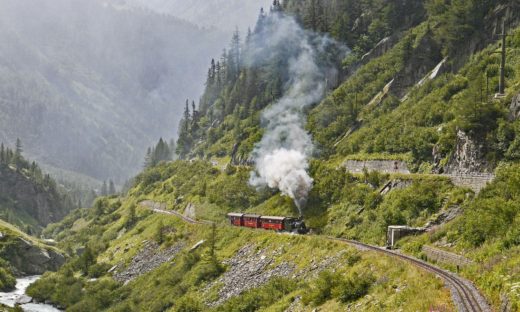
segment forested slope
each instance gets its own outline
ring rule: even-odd
[[[140,169],[146,146],[162,136],[174,136],[185,98],[198,96],[202,87],[199,82],[205,74],[205,66],[201,60],[207,59],[221,50],[222,33],[201,28],[172,17],[141,10],[118,10],[99,1],[24,1],[3,1],[0,5],[0,39],[7,44],[0,46],[0,140],[13,144],[18,136],[26,144],[26,154],[42,163],[93,177],[99,180],[114,179],[121,183]]]
[[[22,147],[19,139],[17,145],[14,150],[4,146],[2,142],[0,149],[0,218],[7,222],[17,226],[30,234],[36,234],[40,232],[42,228],[50,223],[59,221],[71,211],[77,207],[72,198],[64,188],[60,188],[52,178],[47,174],[43,173],[39,166],[34,162],[31,163],[22,156]]]
[[[199,311],[313,310],[335,311],[349,308],[372,311],[407,309],[417,310],[434,309],[450,302],[429,275],[420,275],[422,294],[412,293],[417,277],[409,267],[393,269],[384,265],[385,259],[366,253],[333,257],[345,248],[329,242],[324,236],[336,236],[384,246],[388,225],[408,225],[426,232],[397,242],[403,251],[426,259],[423,245],[453,252],[469,260],[465,267],[439,263],[473,280],[496,310],[518,311],[518,200],[518,143],[520,36],[517,4],[506,1],[403,1],[402,7],[388,1],[275,1],[270,10],[262,12],[254,29],[242,36],[237,32],[222,57],[211,61],[203,94],[199,103],[187,103],[179,129],[177,152],[181,160],[153,163],[135,179],[126,197],[100,198],[91,210],[78,210],[59,223],[48,227],[45,233],[55,238],[74,258],[59,273],[47,275],[29,290],[36,298],[49,299],[75,310],[95,305],[116,311],[148,307],[152,310]],[[268,215],[302,215],[316,237],[296,237],[225,226],[225,214],[232,211]],[[404,161],[411,174],[363,170],[355,174],[347,172],[343,164],[347,159]],[[438,173],[465,175],[495,173],[497,178],[478,194],[470,189],[455,186],[449,177]],[[496,97],[499,60],[497,36],[503,19],[508,26],[505,94]],[[218,223],[215,232],[210,225],[186,225],[173,216],[154,215],[142,201],[162,203],[169,210]],[[291,279],[274,279],[238,294],[228,289],[242,285],[228,276],[232,274],[246,274],[246,281],[260,277],[266,270],[271,278],[280,272]],[[144,257],[168,259],[155,270],[143,272],[125,286],[125,278],[134,275]],[[246,263],[256,263],[257,259],[272,261],[254,277],[237,268]],[[324,271],[316,277],[288,269],[292,265]],[[316,259],[330,257],[343,268],[318,264]],[[66,297],[58,296],[66,286],[83,290]],[[263,157],[265,150],[285,157]],[[101,278],[89,285],[88,278]],[[355,294],[340,291],[354,288]],[[189,249],[202,240],[198,248]]]

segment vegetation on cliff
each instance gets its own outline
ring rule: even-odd
[[[30,162],[23,157],[22,152],[22,144],[18,139],[15,149],[13,150],[0,144],[0,218],[8,222],[17,226],[30,234],[38,234],[48,223],[59,221],[71,211],[75,206],[70,197],[65,190],[60,188],[56,183],[48,174],[44,174],[36,162]]]
[[[148,309],[155,311],[227,311],[282,310],[297,304],[329,310],[343,309],[353,302],[362,309],[395,310],[404,306],[412,310],[424,310],[449,301],[437,281],[391,260],[355,251],[321,236],[304,237],[225,227],[225,214],[232,211],[276,215],[298,215],[294,202],[276,191],[251,187],[250,153],[263,134],[261,113],[283,95],[289,78],[287,51],[259,64],[247,62],[251,45],[279,13],[291,15],[309,30],[331,34],[336,40],[348,43],[353,52],[341,61],[341,42],[333,44],[331,54],[317,54],[318,64],[341,66],[335,79],[328,80],[324,100],[301,112],[308,117],[307,127],[317,146],[308,170],[314,184],[303,213],[313,233],[348,238],[384,245],[388,225],[427,226],[429,233],[400,241],[403,250],[423,257],[422,247],[429,244],[465,255],[475,263],[457,270],[477,283],[495,307],[505,304],[517,309],[520,277],[514,268],[519,263],[518,210],[519,131],[518,110],[510,101],[520,90],[520,30],[512,30],[507,40],[508,55],[506,96],[495,98],[498,75],[497,44],[489,27],[506,16],[505,1],[403,1],[404,8],[387,1],[275,1],[269,13],[262,11],[256,26],[242,40],[238,31],[220,60],[210,62],[205,91],[198,106],[187,101],[175,149],[182,160],[169,161],[172,144],[159,143],[147,159],[147,168],[133,180],[133,186],[124,197],[111,196],[98,199],[92,209],[76,210],[61,222],[49,226],[44,233],[59,240],[59,245],[73,257],[58,273],[48,273],[28,290],[38,300],[50,300],[76,312],[90,306],[113,311]],[[448,177],[435,174],[448,170],[461,150],[461,135],[479,149],[467,160],[486,172],[498,167],[496,180],[479,194],[454,185]],[[236,259],[249,246],[261,257],[272,259],[266,270],[285,273],[237,294],[229,290],[227,272],[235,273]],[[386,174],[365,170],[361,175],[346,172],[343,162],[347,159],[382,159],[405,159],[414,175]],[[179,245],[182,250],[153,270],[141,273],[126,284],[116,281],[118,274],[129,277],[141,251],[157,244],[158,253]],[[153,214],[149,208],[139,204],[146,200],[165,204],[167,209],[219,224],[216,236],[209,225],[188,225],[175,216]],[[320,267],[316,259],[338,256],[331,261],[338,264]],[[320,274],[296,274],[317,266]],[[511,26],[519,23],[514,11],[509,16]],[[417,297],[416,282],[427,293]],[[206,241],[193,250],[189,248],[202,240]],[[367,293],[375,303],[369,308]],[[398,22],[403,15],[407,23]]]

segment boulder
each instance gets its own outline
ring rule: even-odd
[[[21,295],[21,296],[17,298],[15,303],[21,305],[31,303],[33,300],[33,298],[26,295]]]

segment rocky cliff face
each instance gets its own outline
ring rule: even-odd
[[[415,49],[411,52],[411,56],[403,70],[397,74],[390,88],[390,93],[400,98],[406,95],[408,89],[418,83],[422,78],[436,67],[442,59],[441,49],[434,39],[432,33],[428,32],[420,41]]]
[[[26,218],[33,218],[39,225],[44,226],[50,223],[59,221],[69,212],[65,206],[60,196],[55,190],[47,189],[42,185],[25,176],[22,172],[18,172],[9,167],[0,166],[0,209],[9,209],[17,215],[22,215]]]
[[[59,250],[36,239],[22,232],[17,228],[0,220],[0,259],[4,260],[9,263],[10,269],[14,274],[19,276],[32,275],[39,275],[49,270],[56,271],[65,261],[65,257]]]
[[[516,120],[520,118],[520,93],[513,97],[509,110],[510,110],[509,117],[511,121]]]
[[[5,236],[0,239],[0,257],[10,263],[16,274],[21,276],[26,275],[40,275],[47,271],[56,271],[65,261],[65,257],[53,249],[40,246],[21,237],[14,237]]]
[[[484,145],[471,137],[460,129],[457,134],[457,139],[455,148],[453,153],[444,169],[444,173],[451,174],[463,174],[484,173],[488,172],[490,167],[488,162],[485,160],[484,153],[485,149]]]

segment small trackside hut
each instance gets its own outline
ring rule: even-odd
[[[396,243],[399,239],[404,237],[407,236],[420,234],[426,231],[425,230],[424,228],[415,228],[407,226],[397,225],[390,225],[392,226],[388,226],[387,235],[387,248],[392,249],[394,248]]]

